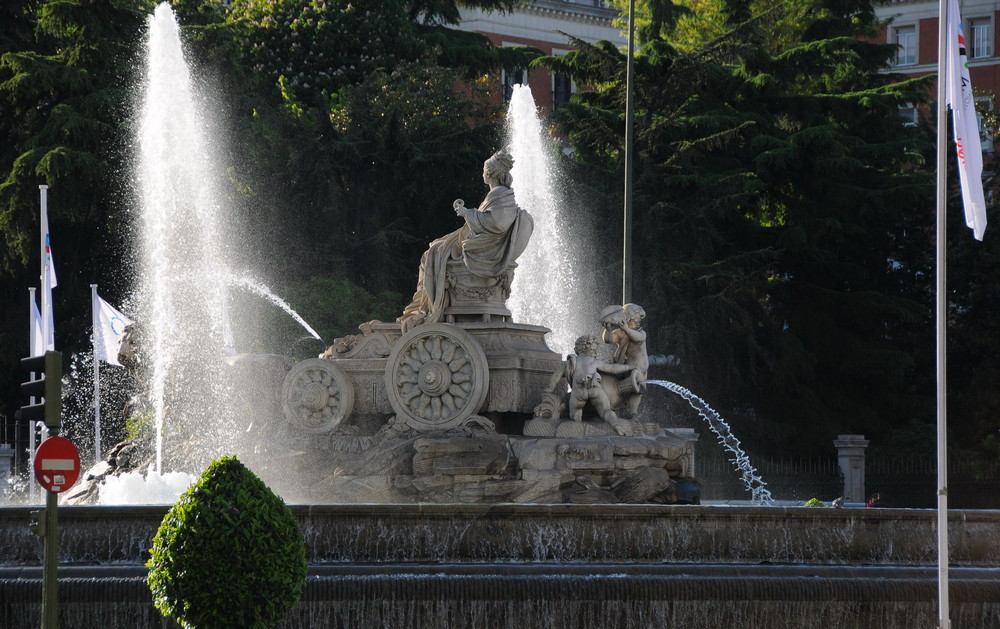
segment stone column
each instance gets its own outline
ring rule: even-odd
[[[865,450],[870,442],[861,435],[838,435],[838,439],[834,440],[834,444],[838,452],[838,460],[844,481],[843,496],[846,502],[852,502],[856,503],[865,501]]]

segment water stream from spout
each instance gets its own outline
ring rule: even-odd
[[[766,485],[742,448],[739,439],[732,433],[729,425],[707,402],[684,387],[670,381],[654,380],[648,380],[647,384],[659,386],[677,394],[689,404],[709,426],[716,436],[719,443],[733,455],[732,462],[740,474],[741,480],[750,493],[753,502],[761,504],[771,504],[773,499]]]
[[[229,281],[231,284],[245,288],[254,293],[269,300],[270,302],[284,310],[288,314],[297,322],[314,338],[320,341],[323,341],[319,334],[309,325],[301,315],[297,312],[283,299],[274,293],[266,286],[260,282],[249,277],[237,275],[229,275]]]

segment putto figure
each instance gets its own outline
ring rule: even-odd
[[[646,348],[646,333],[641,326],[641,322],[645,315],[644,309],[640,305],[628,303],[623,306],[610,305],[601,312],[600,322],[603,328],[602,337],[605,343],[616,345],[613,362],[630,366],[636,370],[639,391],[622,395],[625,406],[624,413],[625,417],[635,417],[638,413],[638,409],[645,387],[649,365],[649,361]]]
[[[621,434],[626,434],[626,430],[619,425],[618,418],[611,405],[608,395],[602,385],[602,373],[615,376],[633,372],[633,368],[625,364],[610,363],[597,357],[599,341],[595,335],[585,335],[578,338],[575,345],[575,355],[568,356],[564,372],[553,374],[550,390],[556,391],[560,377],[569,382],[571,389],[568,401],[570,419],[577,422],[583,421],[583,408],[589,402],[601,418],[613,427]]]
[[[533,218],[516,204],[510,171],[513,165],[513,158],[504,151],[499,151],[484,162],[483,180],[490,188],[480,208],[466,208],[463,199],[456,199],[453,204],[454,211],[466,220],[464,225],[457,230],[432,242],[421,258],[417,287],[412,300],[397,321],[401,323],[404,334],[415,326],[439,321],[448,303],[448,261],[461,259],[470,274],[482,278],[499,278],[526,247],[533,230]]]

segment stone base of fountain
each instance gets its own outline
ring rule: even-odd
[[[343,436],[335,440],[336,449],[301,460],[299,477],[306,486],[305,501],[322,502],[336,496],[337,502],[460,503],[661,503],[698,503],[697,483],[690,478],[694,463],[694,431],[677,434],[665,431],[651,437],[534,438],[468,430],[466,435],[454,434],[461,430],[415,433],[366,445],[370,437]]]
[[[583,629],[662,626],[803,628],[830,627],[899,629],[937,625],[936,513],[932,510],[640,505],[324,505],[291,507],[304,533],[311,573],[302,599],[279,626],[286,629],[313,627],[576,627]],[[152,606],[144,565],[152,537],[166,511],[165,507],[60,507],[60,626],[140,629],[169,626]],[[949,513],[951,619],[954,627],[1000,627],[1000,512],[955,510]],[[0,627],[37,627],[41,595],[42,542],[27,530],[29,508],[0,508]]]

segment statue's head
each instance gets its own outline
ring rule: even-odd
[[[514,161],[511,155],[504,150],[500,150],[494,154],[484,162],[484,178],[489,178],[504,186],[510,187],[512,183],[512,177],[510,173]]]
[[[574,350],[576,355],[587,355],[596,356],[599,345],[599,340],[596,335],[587,334],[577,338]]]

